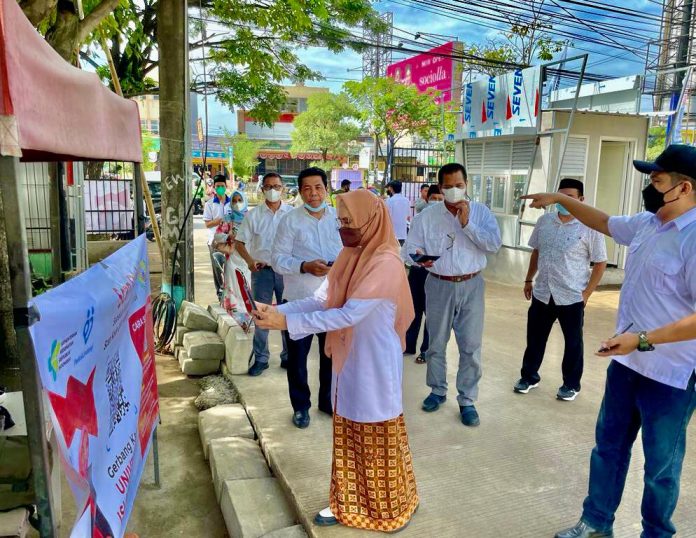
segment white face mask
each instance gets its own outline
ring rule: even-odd
[[[236,211],[241,212],[244,208],[244,204],[240,202],[233,204],[233,209]]]
[[[444,195],[445,201],[451,204],[455,204],[466,199],[466,189],[455,187],[442,189]]]
[[[273,203],[278,202],[281,198],[281,191],[277,191],[273,189],[272,189],[268,191],[265,191],[265,198],[267,202]]]

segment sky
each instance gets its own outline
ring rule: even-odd
[[[567,57],[585,53],[590,53],[587,72],[618,77],[644,73],[647,40],[658,39],[660,26],[659,18],[662,10],[660,0],[545,0],[544,9],[555,14],[553,31],[563,33],[557,39],[570,39],[573,46],[568,48]],[[374,3],[374,8],[381,13],[392,12],[394,22],[394,45],[407,39],[405,47],[425,49],[456,38],[466,43],[482,44],[499,36],[503,23],[490,19],[497,17],[494,11],[487,10],[487,5],[499,10],[506,9],[505,5],[520,5],[520,0],[483,0],[475,3],[450,0],[383,0]],[[322,73],[326,80],[307,82],[308,86],[327,87],[337,93],[346,80],[361,80],[361,55],[351,51],[335,54],[319,48],[298,51],[300,58],[310,67]],[[236,114],[212,99],[209,103],[210,130],[214,133],[223,129],[236,130]],[[475,11],[476,14],[457,13],[443,9],[449,6]],[[395,53],[392,61],[397,61],[413,54]],[[422,33],[424,37],[414,40],[416,32]],[[643,17],[635,17],[636,12],[641,12]],[[629,9],[631,14],[619,13]]]

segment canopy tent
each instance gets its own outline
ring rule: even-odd
[[[28,327],[35,322],[37,314],[29,308],[29,300],[32,295],[25,223],[25,205],[20,197],[19,162],[106,161],[142,162],[142,156],[138,108],[135,102],[119,97],[102,84],[97,76],[73,67],[59,56],[33,27],[21,10],[16,0],[0,0],[0,199],[2,199],[15,331],[19,358],[19,376],[23,398],[40,532],[42,536],[57,536],[57,523],[53,513],[53,494],[49,484],[51,469],[48,452],[41,385],[37,374],[35,353]],[[52,183],[58,190],[61,184],[59,180]]]
[[[119,97],[102,84],[96,74],[83,71],[65,62],[42,37],[24,15],[16,0],[0,0],[0,156],[20,157],[22,161],[62,161],[99,160],[142,162],[139,113],[135,102]]]

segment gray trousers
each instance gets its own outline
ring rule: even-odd
[[[485,286],[483,277],[479,275],[467,281],[458,283],[439,280],[429,275],[425,283],[427,316],[426,321],[430,339],[428,352],[426,353],[427,367],[427,384],[435,395],[447,396],[447,378],[446,349],[453,329],[459,350],[459,364],[456,382],[458,394],[458,402],[460,406],[472,406],[478,397],[478,383],[482,375],[481,358],[484,312],[484,296]]]

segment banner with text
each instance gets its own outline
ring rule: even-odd
[[[159,412],[155,370],[154,339],[150,297],[149,268],[145,236],[141,236],[78,276],[34,299],[32,304],[39,310],[40,320],[31,327],[41,381],[47,398],[53,425],[57,433],[63,467],[76,499],[77,516],[71,537],[122,537],[131,511]]]
[[[398,82],[408,85],[415,85],[420,92],[424,93],[431,88],[441,93],[436,99],[437,103],[458,103],[461,98],[462,63],[461,58],[463,51],[463,42],[449,42],[417,55],[389,65],[387,69],[387,76],[393,78]]]
[[[536,128],[540,110],[539,80],[540,76],[540,66],[519,69],[497,77],[489,77],[473,81],[464,86],[462,129],[464,138],[472,138],[511,135],[519,128]]]

